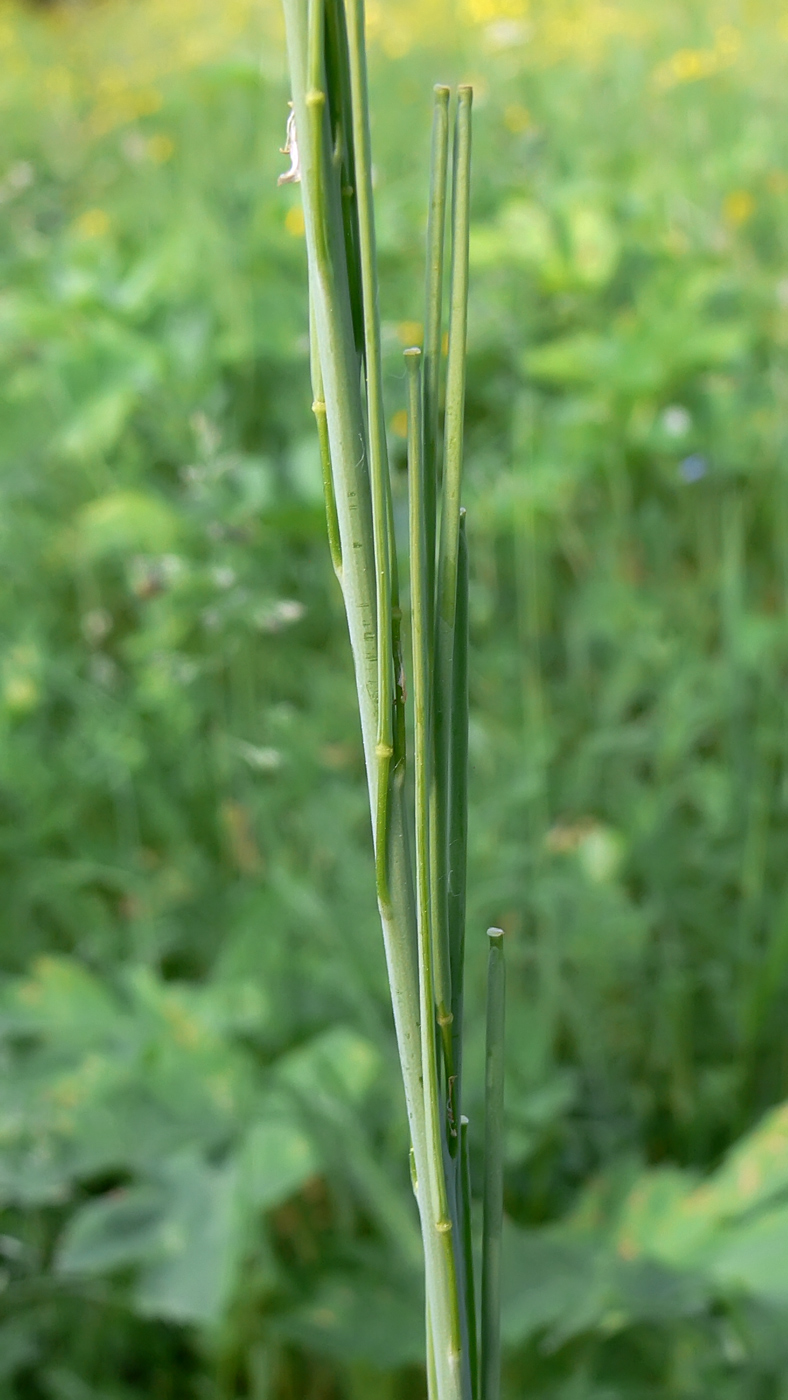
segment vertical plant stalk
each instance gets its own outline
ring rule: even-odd
[[[469,571],[465,508],[459,511],[458,562],[452,674],[449,746],[450,796],[448,824],[447,921],[450,966],[451,1000],[452,1069],[458,1103],[461,1098],[461,1088],[467,869],[468,755],[469,695],[468,656],[468,603]],[[456,1145],[456,1123],[449,1146]]]
[[[429,781],[431,762],[431,709],[428,620],[432,609],[428,586],[428,576],[420,349],[413,348],[405,352],[408,375],[408,467],[414,733],[417,916],[422,1068],[426,1122],[430,1154],[426,1197],[429,1204],[428,1227],[444,1257],[447,1294],[430,1302],[430,1323],[437,1367],[439,1346],[438,1339],[449,1343],[450,1365],[459,1378],[462,1356],[462,1331],[452,1229],[443,1155],[443,1119],[439,1086],[435,1019],[434,950],[431,926],[429,836]]]
[[[341,583],[353,656],[371,809],[377,811],[378,772],[375,752],[378,722],[376,597],[371,495],[365,417],[360,385],[359,362],[350,291],[351,279],[360,283],[359,268],[349,268],[341,202],[340,173],[333,159],[325,92],[314,83],[326,81],[321,57],[324,10],[319,0],[284,0],[287,40],[299,156],[315,346],[313,376],[318,370],[324,390],[327,438],[342,564]],[[422,1093],[413,878],[404,806],[395,789],[388,816],[388,902],[379,904],[409,1125],[418,1175],[425,1177],[427,1151]],[[334,92],[333,102],[340,105],[344,94]]]
[[[500,1285],[503,1206],[504,1098],[504,1049],[505,971],[502,929],[492,928],[487,931],[489,937],[485,1085],[485,1147],[483,1213],[481,1317],[481,1394],[484,1400],[500,1400]]]
[[[473,1237],[472,1228],[471,1205],[472,1200],[468,1138],[469,1118],[462,1114],[460,1121],[460,1157],[462,1216],[462,1241],[464,1265],[465,1290],[466,1332],[468,1338],[470,1379],[472,1400],[477,1400],[479,1392],[479,1368],[476,1314],[476,1299],[474,1283]]]
[[[377,721],[375,753],[377,765],[377,798],[375,812],[375,844],[378,893],[382,903],[388,903],[388,841],[389,779],[393,748],[393,690],[392,575],[389,524],[392,512],[383,394],[377,268],[373,205],[371,149],[369,126],[363,0],[346,0],[351,100],[351,125],[355,155],[355,194],[357,205],[370,463],[376,591],[377,671]]]
[[[458,1078],[464,947],[467,737],[467,552],[460,503],[468,267],[468,209],[471,91],[460,88],[456,121],[452,217],[452,260],[443,481],[438,542],[439,416],[442,362],[443,257],[448,159],[448,89],[435,89],[424,371],[419,350],[408,352],[409,526],[413,656],[415,823],[405,801],[405,718],[400,656],[400,618],[391,490],[387,455],[373,205],[363,0],[284,0],[294,113],[291,153],[302,184],[309,278],[313,395],[322,460],[331,557],[343,592],[354,662],[374,838],[377,891],[411,1139],[411,1169],[424,1249],[429,1400],[475,1400],[477,1372],[467,1147],[460,1147]]]
[[[453,660],[456,618],[465,396],[465,371],[467,327],[470,171],[472,88],[459,87],[455,128],[452,201],[452,252],[444,436],[444,450],[436,608],[434,698],[434,793],[433,914],[438,1022],[441,1028],[448,1081],[453,1083],[451,987],[448,918],[448,825],[452,796],[451,753],[451,701],[453,690]],[[456,1124],[458,1117],[456,1106],[449,1104]]]
[[[439,428],[441,387],[443,308],[443,281],[448,161],[449,115],[450,89],[440,84],[434,88],[431,164],[427,234],[423,380],[426,532],[428,545],[428,589],[430,598],[435,592],[435,542],[437,538],[437,495],[439,476]],[[433,621],[430,617],[430,636],[432,640]]]

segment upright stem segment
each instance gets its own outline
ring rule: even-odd
[[[341,581],[353,655],[371,809],[377,813],[378,775],[376,748],[379,712],[378,697],[377,598],[367,424],[361,392],[358,349],[350,285],[361,280],[357,268],[348,267],[350,251],[342,208],[341,169],[335,161],[331,127],[351,129],[351,118],[341,86],[331,93],[331,113],[327,109],[323,44],[326,17],[322,0],[285,0],[284,7],[300,166],[313,320],[315,379],[325,394],[325,459],[331,470],[338,536]],[[423,1103],[416,953],[415,898],[407,819],[401,789],[395,786],[387,815],[388,899],[379,901],[396,1031],[417,1174],[424,1180],[428,1154]]]
[[[459,1384],[462,1361],[462,1325],[447,1187],[443,1154],[443,1128],[438,1072],[430,892],[429,829],[429,778],[431,762],[431,706],[428,631],[431,602],[428,589],[425,477],[421,399],[420,349],[414,348],[404,352],[408,371],[408,441],[409,519],[413,676],[417,914],[422,1064],[425,1110],[430,1156],[426,1195],[429,1216],[426,1225],[443,1257],[445,1274],[449,1287],[445,1296],[430,1301],[430,1321],[436,1369],[440,1377],[442,1349],[453,1379]]]
[[[343,594],[354,661],[374,839],[378,897],[412,1145],[412,1171],[424,1250],[430,1400],[470,1400],[477,1395],[468,1158],[459,1148],[459,1083],[465,864],[467,729],[467,564],[460,506],[468,256],[468,187],[471,93],[460,88],[457,108],[452,209],[452,260],[443,481],[439,506],[443,271],[448,154],[449,91],[435,89],[423,377],[420,350],[408,351],[409,544],[412,615],[415,811],[408,808],[405,775],[406,734],[393,506],[387,452],[373,202],[363,0],[284,0],[294,111],[289,179],[301,178],[308,259],[313,394],[323,468],[331,554]]]
[[[384,411],[375,233],[373,206],[371,148],[369,126],[363,0],[346,0],[352,114],[351,118],[355,165],[355,194],[357,205],[366,381],[376,589],[377,674],[377,726],[376,730],[377,798],[375,817],[375,839],[379,894],[385,903],[388,899],[388,848],[387,835],[390,766],[393,755],[393,644],[392,627],[393,587],[389,532],[391,497]]]
[[[462,86],[458,92],[454,150],[452,205],[452,252],[443,470],[436,608],[434,688],[434,871],[433,919],[436,954],[436,984],[439,1024],[442,1028],[448,1078],[455,1077],[452,1059],[451,960],[448,925],[448,832],[451,791],[451,712],[459,555],[467,321],[472,88]]]
[[[443,325],[443,281],[448,159],[449,113],[450,88],[440,85],[434,88],[431,170],[427,233],[427,259],[424,334],[423,396],[424,410],[425,494],[426,527],[428,546],[428,585],[430,597],[434,594],[437,493],[439,474],[439,434]],[[430,618],[430,636],[433,630],[433,622]]]
[[[489,937],[485,1095],[485,1142],[481,1322],[481,1394],[484,1400],[500,1400],[500,1282],[503,1203],[504,1101],[504,1041],[505,973],[502,929],[492,928],[487,931]]]

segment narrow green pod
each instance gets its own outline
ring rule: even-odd
[[[503,1205],[504,1118],[504,1055],[505,967],[502,929],[490,928],[489,933],[485,1086],[485,1151],[484,1174],[481,1306],[481,1393],[483,1400],[500,1400],[500,1288]]]
[[[416,850],[416,888],[422,1070],[427,1139],[430,1149],[427,1179],[420,1187],[426,1190],[426,1224],[443,1256],[446,1275],[451,1284],[443,1297],[430,1299],[433,1349],[439,1396],[449,1371],[455,1384],[460,1385],[463,1363],[463,1320],[460,1309],[452,1220],[445,1174],[443,1124],[437,1058],[434,972],[431,921],[429,838],[429,778],[431,762],[431,700],[427,619],[431,604],[427,591],[426,536],[424,502],[424,463],[420,349],[414,348],[404,351],[408,375],[408,439],[409,529],[411,594]]]
[[[425,304],[423,376],[425,480],[425,508],[429,574],[428,585],[430,596],[435,592],[435,557],[437,541],[437,497],[439,474],[439,422],[441,386],[443,307],[443,280],[448,167],[449,106],[450,88],[439,84],[434,90],[430,185],[428,215]]]
[[[383,393],[379,311],[365,43],[363,0],[347,0],[346,9],[352,114],[352,136],[355,155],[355,198],[357,206],[363,324],[376,587],[377,707],[376,757],[378,768],[377,800],[375,819],[375,848],[379,899],[388,904],[388,877],[389,839],[388,828],[390,768],[394,750],[394,668],[392,622],[393,597],[390,535],[391,497]]]
[[[454,1104],[451,1120],[454,1125],[460,1118],[467,870],[468,755],[469,680],[468,669],[468,598],[469,576],[465,509],[460,510],[457,589],[452,667],[452,688],[450,718],[448,848],[447,911],[451,990],[451,1007],[452,1063]],[[449,1139],[450,1151],[456,1153],[457,1137],[455,1128]]]
[[[449,667],[457,591],[460,503],[463,462],[468,294],[469,226],[472,90],[468,86],[459,88],[455,128],[452,204],[452,258],[448,339],[443,481],[437,611],[439,622],[447,633],[448,655],[443,660],[444,666]],[[443,648],[444,638],[439,634],[438,645]],[[445,676],[448,691],[450,669]]]
[[[450,782],[451,711],[453,688],[453,659],[458,571],[465,398],[465,365],[467,330],[469,214],[472,89],[466,86],[458,90],[454,150],[452,206],[452,252],[440,534],[436,605],[434,691],[434,850],[433,854],[436,987],[439,1021],[443,1030],[448,1076],[453,1077],[452,999],[448,917],[449,812],[452,801]]]
[[[468,1118],[463,1114],[460,1119],[460,1176],[461,1216],[465,1312],[472,1400],[478,1400],[479,1372],[477,1330],[471,1207],[472,1203],[468,1135]]]
[[[329,100],[329,119],[332,159],[339,176],[345,247],[355,344],[359,356],[363,355],[364,339],[358,217],[355,181],[355,154],[351,111],[352,107],[347,26],[343,0],[325,0],[325,51],[326,89]]]

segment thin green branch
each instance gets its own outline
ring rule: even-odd
[[[393,670],[391,544],[389,533],[390,485],[383,396],[376,254],[373,205],[371,149],[369,126],[363,0],[347,0],[347,17],[353,141],[355,153],[355,190],[357,203],[363,315],[376,587],[377,676],[378,708],[376,750],[378,773],[375,831],[376,864],[379,899],[388,904],[388,845],[389,777],[394,748],[394,685]]]
[[[461,1226],[462,1234],[464,1286],[464,1295],[466,1314],[466,1333],[468,1340],[469,1363],[472,1400],[477,1400],[479,1379],[478,1372],[478,1352],[471,1208],[472,1199],[468,1139],[468,1118],[463,1114],[460,1119],[460,1195],[462,1210]]]
[[[430,185],[428,210],[423,379],[425,457],[425,507],[430,597],[434,592],[437,493],[439,473],[439,428],[441,369],[443,356],[442,331],[443,276],[446,212],[450,88],[439,84],[434,90]]]
[[[468,769],[468,554],[465,510],[461,509],[458,548],[457,590],[453,647],[449,750],[450,796],[448,827],[447,919],[451,985],[452,1039],[452,1064],[454,1099],[452,1127],[458,1122],[461,1097],[462,1048],[467,866]],[[450,1138],[450,1149],[457,1150],[456,1127]]]
[[[500,1285],[503,1206],[504,1116],[504,1055],[505,967],[502,930],[493,927],[489,931],[485,1092],[485,1146],[483,1216],[481,1312],[481,1394],[484,1400],[500,1400]]]
[[[374,550],[365,420],[352,319],[338,174],[330,158],[324,95],[309,89],[308,74],[320,68],[309,49],[309,30],[319,37],[319,26],[310,20],[308,0],[284,0],[289,62],[299,155],[309,272],[317,346],[324,385],[330,456],[343,565],[342,586],[354,663],[371,807],[374,813],[378,788],[375,749],[377,721],[377,669]],[[395,785],[389,824],[391,856],[389,876],[391,908],[381,908],[384,942],[411,1138],[419,1171],[424,1178],[428,1151],[425,1132],[419,1033],[415,903],[407,819],[401,786]],[[441,1266],[433,1253],[426,1268],[431,1277]]]
[[[335,567],[339,570],[352,646],[375,839],[379,903],[412,1143],[415,1188],[421,1219],[434,1400],[472,1400],[463,1232],[466,1191],[460,1186],[461,1160],[450,1157],[443,1087],[451,1097],[451,1014],[448,983],[448,816],[456,741],[448,727],[455,684],[453,634],[447,639],[444,695],[449,708],[442,746],[434,746],[431,709],[436,704],[435,668],[431,670],[436,637],[435,503],[429,504],[425,477],[423,395],[418,354],[409,361],[414,700],[416,714],[417,860],[412,857],[405,800],[405,710],[392,505],[385,439],[362,0],[284,0],[311,290],[314,396],[325,481],[329,539]],[[440,937],[432,937],[430,776],[434,755],[440,750],[443,780],[439,785],[442,815],[439,838]],[[434,279],[439,218],[436,204],[431,232],[433,311],[427,316],[434,395],[427,390],[432,422],[436,425],[440,381],[440,277]],[[438,98],[437,165],[432,194],[445,203],[445,137],[439,123],[446,120],[445,95]],[[462,177],[455,173],[455,238],[452,302],[456,301],[458,256],[462,264]],[[459,101],[456,170],[463,162],[463,132],[471,111],[468,92]],[[451,312],[449,366],[462,318]],[[436,957],[442,960],[440,1004],[436,1018],[435,972]],[[437,479],[437,425],[430,480]],[[454,496],[444,490],[443,517]],[[437,1022],[444,1034],[439,1058]],[[457,614],[456,567],[452,605]],[[447,1080],[441,1078],[440,1059],[445,1060]]]
[[[428,1226],[444,1256],[446,1276],[450,1286],[445,1295],[430,1301],[438,1395],[443,1395],[442,1385],[459,1379],[463,1348],[463,1331],[458,1298],[452,1220],[449,1207],[443,1156],[442,1116],[437,1067],[433,959],[431,923],[429,840],[429,777],[431,761],[431,697],[429,679],[428,617],[431,605],[427,589],[427,546],[424,503],[424,465],[420,349],[414,348],[404,352],[408,373],[408,460],[414,740],[417,917],[422,1070],[427,1137],[430,1148],[427,1185]]]
[[[450,757],[454,635],[456,614],[465,395],[465,365],[467,330],[469,209],[472,90],[468,86],[458,89],[454,150],[452,206],[452,253],[443,472],[435,632],[433,821],[435,845],[433,856],[433,909],[438,1017],[442,1030],[448,1077],[454,1078],[451,979],[448,919],[448,814],[452,803]]]
[[[352,105],[346,18],[343,0],[324,0],[326,9],[325,48],[326,86],[329,104],[332,158],[339,177],[341,200],[341,208],[355,344],[358,354],[362,356],[364,342],[359,237],[355,183],[355,155],[351,113]]]

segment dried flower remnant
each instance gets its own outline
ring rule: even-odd
[[[280,175],[277,182],[280,186],[287,183],[300,183],[301,176],[295,114],[292,102],[289,103],[290,109],[287,121],[285,145],[281,149],[281,153],[290,157],[291,164],[289,169]]]

